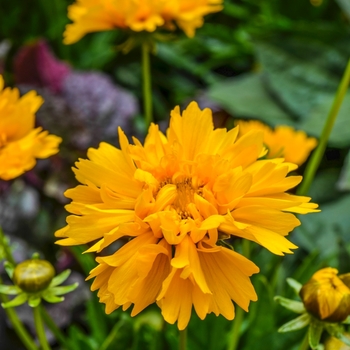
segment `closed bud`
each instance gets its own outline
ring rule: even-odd
[[[13,282],[20,288],[25,292],[30,293],[35,293],[43,290],[47,288],[55,275],[55,270],[51,263],[45,260],[35,259],[31,259],[23,262],[17,265],[14,270],[13,277]]]
[[[300,290],[300,294],[306,310],[311,314],[320,320],[330,322],[343,322],[350,314],[350,274],[340,275],[338,277],[338,270],[333,268],[325,268],[316,272],[312,277]]]

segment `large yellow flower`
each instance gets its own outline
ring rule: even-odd
[[[85,34],[98,31],[110,30],[115,28],[128,29],[138,32],[142,31],[153,32],[159,27],[164,26],[172,29],[174,20],[182,30],[183,29],[188,36],[193,36],[196,28],[202,26],[204,15],[222,10],[222,0],[77,0],[74,4],[68,7],[68,16],[74,23],[68,24],[64,33],[64,43],[71,44],[81,39]]]
[[[235,122],[240,128],[240,135],[243,135],[251,130],[262,130],[264,133],[264,142],[268,149],[267,158],[283,157],[287,162],[291,162],[300,165],[304,163],[313,149],[317,146],[317,140],[312,137],[308,137],[306,133],[302,130],[296,131],[291,127],[284,125],[278,126],[273,129],[259,121],[255,120],[249,121],[240,120]]]
[[[0,75],[0,179],[9,180],[18,176],[34,167],[36,163],[36,158],[46,158],[58,152],[58,146],[62,139],[54,135],[48,135],[48,131],[42,131],[42,127],[34,128],[35,120],[35,113],[43,103],[43,99],[34,92],[36,91],[31,91],[22,97],[19,97],[19,93],[18,89],[4,88],[4,80]]]
[[[172,323],[178,321],[178,329],[184,329],[190,320],[192,305],[201,320],[209,313],[221,314],[228,319],[233,319],[235,314],[232,300],[246,311],[251,300],[258,299],[248,277],[258,272],[258,268],[249,260],[221,244],[221,239],[236,236],[248,239],[260,244],[276,254],[290,253],[296,246],[284,237],[300,223],[293,213],[303,214],[315,211],[316,205],[309,202],[310,198],[291,195],[284,192],[299,184],[301,176],[286,176],[296,166],[281,159],[259,160],[264,151],[262,131],[252,131],[237,140],[238,128],[230,130],[213,128],[212,114],[209,108],[201,111],[193,101],[181,116],[179,106],[172,111],[170,125],[166,135],[160,132],[157,125],[152,124],[143,146],[136,138],[133,145],[129,144],[123,132],[119,130],[121,150],[103,142],[98,149],[88,149],[88,160],[80,159],[73,170],[81,185],[67,191],[65,195],[73,200],[66,208],[72,215],[67,218],[67,226],[56,232],[56,236],[62,238],[58,243],[62,245],[76,245],[95,242],[88,251],[100,251],[121,238],[127,239],[127,243],[110,256],[97,258],[99,264],[91,273],[90,277],[95,277],[92,289],[99,289],[98,295],[108,313],[123,305],[124,310],[134,303],[133,316],[152,303],[157,302],[166,321]]]

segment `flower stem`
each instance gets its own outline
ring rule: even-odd
[[[309,348],[309,340],[308,331],[307,331],[298,350],[308,350]]]
[[[35,326],[37,334],[42,350],[51,350],[45,334],[44,326],[42,318],[40,309],[40,305],[39,305],[33,308],[34,315],[34,318]]]
[[[179,331],[179,350],[186,350],[187,348],[187,328],[183,329],[185,330]]]
[[[114,326],[111,331],[108,335],[104,342],[102,344],[98,349],[99,350],[107,350],[109,346],[116,337],[120,329],[123,325],[124,323],[123,319],[114,325]]]
[[[143,98],[144,104],[145,124],[147,129],[153,119],[152,114],[152,91],[151,84],[150,61],[150,45],[146,40],[142,45],[142,63],[143,85]]]
[[[62,333],[44,307],[41,307],[41,311],[42,317],[45,323],[54,335],[58,342],[61,343],[62,346],[68,349],[70,348],[69,344],[67,342],[65,337]]]
[[[297,191],[297,194],[302,195],[306,195],[309,189],[318,168],[324,154],[327,144],[330,135],[337,116],[343,100],[347,91],[350,81],[350,58],[345,70],[344,74],[339,86],[334,100],[322,132],[318,146],[312,155],[306,167],[304,175],[304,179]]]
[[[27,350],[38,350],[38,348],[20,320],[14,308],[7,308],[3,310],[5,310],[6,314],[19,338],[20,339]],[[5,303],[9,301],[8,297],[4,294],[0,294],[0,298],[3,303]],[[0,278],[0,283],[2,282]]]
[[[244,315],[244,311],[240,308],[236,307],[236,313],[235,318],[233,322],[233,326],[229,334],[228,345],[227,349],[230,350],[236,350],[239,342],[241,326],[243,321]]]
[[[8,245],[6,241],[5,236],[3,232],[1,226],[0,229],[0,247],[2,247],[4,251],[6,259],[9,262],[13,265],[15,266],[16,264],[9,246]]]

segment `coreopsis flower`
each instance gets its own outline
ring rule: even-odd
[[[338,275],[338,270],[334,268],[325,268],[316,272],[308,282],[301,288],[300,295],[307,311],[321,320],[324,320],[330,322],[340,322],[345,320],[350,314],[350,274]]]
[[[170,323],[178,322],[178,329],[184,329],[188,324],[193,306],[199,317],[203,320],[208,313],[221,314],[231,321],[235,314],[232,300],[247,312],[250,301],[256,301],[257,297],[249,277],[260,270],[256,265],[222,243],[222,239],[234,236],[245,238],[260,244],[276,254],[290,253],[296,246],[284,237],[300,223],[293,213],[305,214],[316,211],[317,205],[309,202],[310,198],[284,193],[302,181],[300,176],[286,176],[297,167],[280,159],[267,160],[258,158],[264,155],[263,135],[262,131],[252,131],[237,140],[238,128],[214,130],[211,109],[200,110],[196,102],[192,102],[182,114],[177,106],[171,113],[170,125],[165,136],[156,125],[151,123],[144,145],[134,137],[134,144],[130,145],[123,132],[119,128],[120,150],[106,143],[101,143],[98,149],[88,149],[88,159],[80,159],[73,170],[80,185],[64,194],[73,201],[65,208],[72,214],[67,219],[67,226],[56,232],[60,245],[76,245],[94,242],[87,252],[99,252],[121,238],[129,240],[112,255],[97,257],[98,266],[91,271],[90,278],[95,278],[92,286],[93,290],[99,289],[98,295],[108,314],[122,305],[124,310],[134,303],[133,316],[155,301],[161,309],[164,319]]]
[[[313,149],[317,146],[317,140],[312,137],[308,137],[306,133],[302,130],[296,131],[292,127],[284,125],[277,126],[273,129],[261,122],[256,120],[247,121],[239,120],[235,122],[240,128],[240,137],[251,130],[262,130],[264,133],[264,143],[268,149],[267,158],[279,158],[283,157],[286,161],[300,165],[304,163]]]
[[[203,25],[203,17],[208,14],[222,10],[222,0],[136,0],[132,1],[128,0],[77,0],[74,4],[68,7],[68,16],[74,23],[68,24],[64,33],[64,43],[69,44],[75,43],[88,33],[109,30],[117,28],[122,29],[129,29],[135,32],[154,32],[157,28],[162,27],[173,29],[175,22],[190,37],[194,36],[195,29]]]
[[[344,344],[350,345],[350,340],[344,328],[343,324],[350,324],[350,273],[339,275],[337,269],[328,267],[317,271],[307,283],[303,285],[292,279],[286,279],[289,284],[301,298],[303,302],[284,298],[280,296],[275,297],[276,301],[286,308],[301,315],[290,321],[279,328],[279,332],[287,332],[297,330],[308,326],[308,336],[309,344],[312,349],[319,349],[322,334],[325,330],[330,336],[339,339]],[[335,346],[337,342],[331,341],[326,347],[326,349],[332,349],[332,342]]]
[[[4,88],[4,79],[0,75],[0,171],[0,179],[9,180],[18,176],[34,167],[36,163],[36,158],[46,158],[58,152],[58,146],[62,139],[54,135],[49,135],[47,131],[43,131],[41,127],[34,128],[35,118],[35,113],[39,108],[43,102],[42,98],[33,91],[29,92],[20,98],[18,89]]]

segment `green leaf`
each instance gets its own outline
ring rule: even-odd
[[[55,295],[63,295],[75,290],[78,286],[79,285],[77,282],[73,284],[65,286],[53,287],[49,289],[50,293],[51,293]]]
[[[225,109],[234,116],[238,118],[252,118],[259,119],[270,125],[274,126],[278,124],[291,124],[290,116],[277,104],[275,102],[265,87],[262,74],[242,74],[241,76],[214,84],[208,91],[208,97],[221,105]]]
[[[44,293],[42,294],[42,298],[46,301],[50,303],[58,303],[63,301],[64,299],[64,297],[59,297],[55,295],[48,292]]]
[[[283,332],[288,332],[301,329],[307,326],[310,322],[310,318],[309,314],[306,313],[290,321],[282,326],[278,329],[278,332],[285,333]]]
[[[7,260],[4,264],[4,269],[5,267],[6,272],[11,279],[12,279],[14,270],[14,266],[9,262]]]
[[[337,188],[342,191],[350,191],[350,151],[349,151],[345,159],[343,167],[341,172],[340,177],[337,184]]]
[[[37,307],[40,303],[41,301],[41,297],[39,296],[29,296],[28,301],[28,305],[33,308]]]
[[[69,276],[71,274],[71,270],[67,269],[59,274],[53,278],[50,284],[50,287],[54,287],[59,285],[65,281]]]
[[[4,303],[1,304],[3,308],[15,307],[24,304],[27,300],[27,294],[25,293],[21,293],[13,299],[11,301]]]
[[[309,339],[309,343],[311,348],[313,349],[317,349],[318,345],[319,345],[321,336],[323,331],[323,324],[314,319],[310,322],[309,329],[309,334],[308,332]]]
[[[0,293],[10,295],[16,295],[20,293],[21,291],[21,289],[16,286],[12,285],[11,286],[7,285],[0,285]]]
[[[279,296],[277,296],[273,299],[277,302],[282,306],[296,313],[302,314],[302,313],[306,312],[306,311],[302,302],[289,299]]]
[[[289,286],[294,290],[297,295],[299,295],[299,293],[302,287],[302,284],[292,278],[287,278],[286,280]]]

